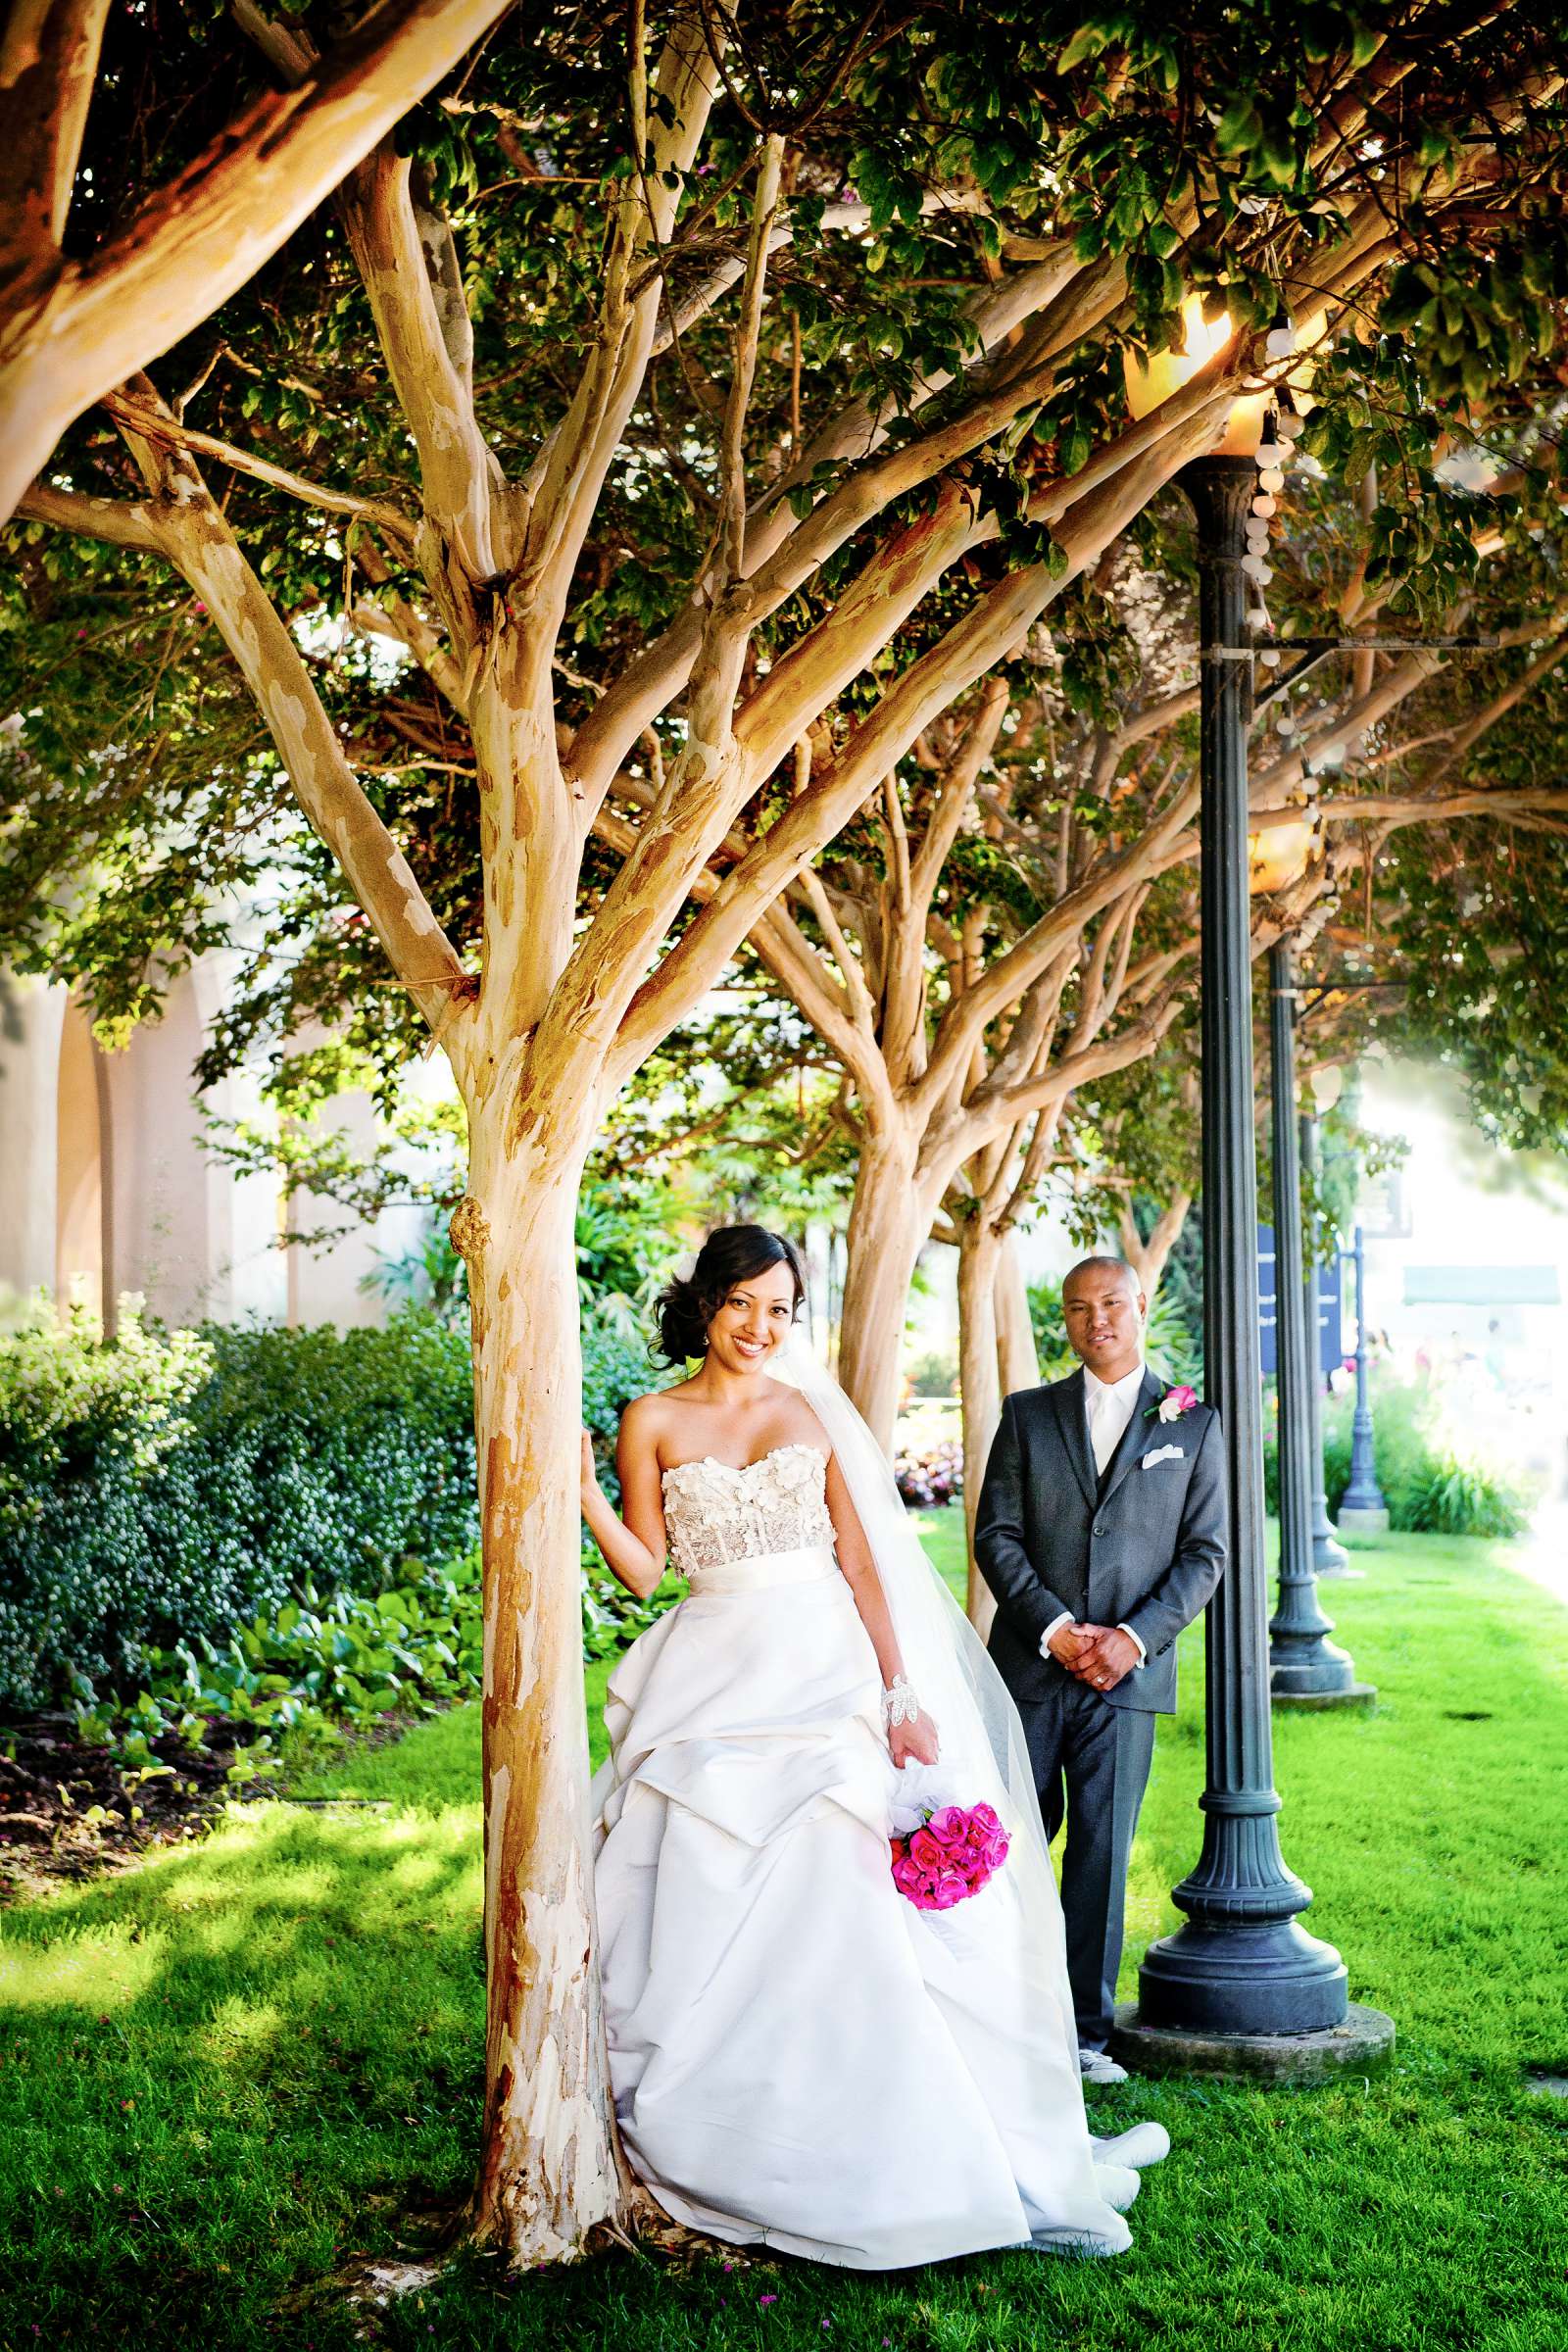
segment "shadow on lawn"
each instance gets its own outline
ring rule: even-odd
[[[471,1812],[331,1814],[265,1804],[237,1809],[205,1844],[6,1919],[0,2121],[6,2139],[0,2247],[18,2341],[118,2337],[182,2340],[197,2302],[213,2311],[207,2343],[267,2341],[267,2312],[292,2281],[332,2270],[356,2250],[390,2250],[392,2217],[461,2197],[467,2187],[482,2082],[483,1991],[479,1872]]]
[[[1196,2341],[1216,2295],[1261,2348],[1311,2322],[1314,2342],[1359,2347],[1430,2322],[1432,2344],[1537,2350],[1561,2313],[1539,2274],[1558,2119],[1523,2088],[1525,2066],[1568,2072],[1559,1951],[1564,1614],[1471,1546],[1372,1555],[1367,1585],[1329,1598],[1382,1698],[1370,1718],[1293,1717],[1275,1727],[1287,1859],[1315,1886],[1307,1923],[1345,1952],[1353,1993],[1396,2013],[1397,2071],[1376,2087],[1294,2091],[1135,2083],[1099,2104],[1102,2130],[1152,2113],[1171,2126],[1177,2153],[1123,2266],[1031,2267],[1014,2256],[861,2286],[791,2267],[680,2281],[643,2259],[511,2282],[486,2261],[459,2262],[420,2301],[356,2314],[325,2283],[367,2255],[417,2250],[409,2216],[462,2197],[472,2175],[483,2031],[476,1731],[471,1709],[319,1776],[300,1791],[386,1797],[387,1810],[239,1807],[204,1845],[0,1918],[0,2343],[617,2346],[622,2352],[751,2342],[782,2291],[818,2323],[833,2294],[872,2331],[840,2342]],[[1164,1726],[1137,1855],[1124,1992],[1148,1936],[1174,1921],[1167,1888],[1198,1859],[1201,1823],[1201,1635],[1184,1656],[1184,1715]],[[1486,2334],[1495,2297],[1531,2324],[1517,2337]],[[911,2311],[933,2313],[925,2333],[904,2329]]]

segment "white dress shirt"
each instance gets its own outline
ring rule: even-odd
[[[1083,1369],[1087,1428],[1097,1475],[1102,1476],[1119,1446],[1136,1409],[1146,1370],[1141,1359],[1133,1370],[1115,1382],[1104,1383],[1086,1365]],[[1039,1644],[1042,1656],[1050,1654],[1049,1643],[1059,1627],[1072,1622],[1070,1611],[1062,1611],[1046,1630]],[[1147,1648],[1132,1627],[1120,1623],[1116,1629],[1127,1633],[1139,1650],[1138,1671],[1147,1661]]]

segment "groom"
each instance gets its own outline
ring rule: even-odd
[[[1225,1462],[1218,1415],[1187,1391],[1166,1392],[1142,1364],[1146,1300],[1132,1268],[1117,1258],[1094,1255],[1074,1266],[1061,1287],[1067,1340],[1083,1368],[1057,1383],[1006,1397],[980,1494],[974,1537],[977,1563],[998,1603],[989,1650],[1020,1712],[1049,1836],[1067,1822],[1060,1889],[1084,2081],[1105,2084],[1127,2079],[1107,2052],[1123,1936],[1125,1883],[1131,1845],[1152,1761],[1155,1716],[1176,1708],[1176,1638],[1211,1596],[1225,1564],[1227,1534]]]

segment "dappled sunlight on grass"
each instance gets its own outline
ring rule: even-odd
[[[49,1936],[5,1942],[0,2000],[6,2008],[37,2008],[49,2005],[76,2006],[92,2013],[123,2011],[146,1993],[158,1975],[163,1956],[161,1938],[137,1939],[129,1928],[95,1927],[79,1934],[68,1928]]]
[[[1401,2036],[1391,2073],[1305,2089],[1142,2082],[1095,2098],[1098,2129],[1157,2117],[1176,2144],[1134,2211],[1134,2252],[1118,2264],[1063,2264],[1007,2253],[879,2279],[790,2265],[671,2272],[642,2257],[508,2282],[495,2264],[467,2258],[375,2321],[379,2341],[414,2352],[702,2352],[826,2343],[908,2352],[1561,2352],[1568,2339],[1563,2265],[1564,2117],[1525,2086],[1529,2067],[1568,2072],[1561,1796],[1568,1769],[1568,1613],[1509,1572],[1501,1546],[1402,1538],[1362,1555],[1367,1582],[1324,1591],[1343,1639],[1381,1696],[1371,1717],[1289,1715],[1275,1723],[1283,1850],[1316,1892],[1306,1924],[1345,1951],[1354,1995],[1393,2011]],[[362,2250],[395,2252],[406,2210],[463,2196],[471,2177],[483,2085],[477,1706],[315,1771],[296,1795],[380,1799],[357,1808],[264,1802],[233,1807],[208,1840],[0,1916],[0,2303],[19,2343],[77,2342],[241,2352],[267,2343],[348,2352],[362,2324],[336,2299],[277,2318],[285,2298]],[[1201,1845],[1201,1633],[1184,1638],[1182,1716],[1162,1723],[1130,1887],[1128,1992],[1143,1942],[1177,1920],[1168,1892]],[[928,1532],[950,1574],[962,1558],[956,1512]],[[601,1660],[587,1678],[595,1716],[611,1667]]]
[[[247,2003],[233,1995],[220,2003],[206,2029],[203,2038],[207,2051],[225,2065],[252,2060],[284,2031],[287,2022],[278,2007],[269,2002]]]

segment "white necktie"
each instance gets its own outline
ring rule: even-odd
[[[1114,1399],[1108,1386],[1099,1385],[1090,1393],[1089,1419],[1091,1442],[1098,1475],[1102,1477],[1115,1448],[1116,1437],[1113,1420]]]

